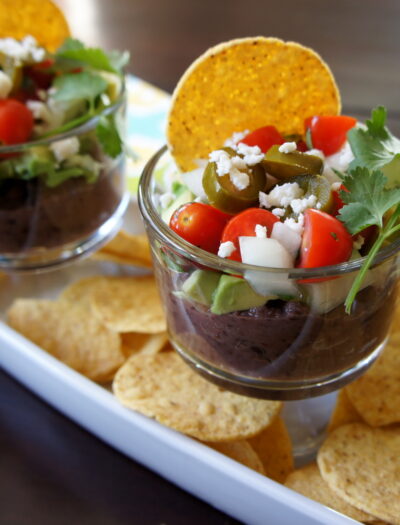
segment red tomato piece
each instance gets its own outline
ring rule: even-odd
[[[266,210],[259,208],[249,208],[234,216],[227,224],[222,234],[221,242],[231,241],[235,246],[235,251],[228,258],[232,260],[241,261],[239,241],[239,236],[255,236],[255,228],[257,224],[267,227],[267,235],[270,236],[272,231],[273,223],[280,221],[274,214]]]
[[[343,223],[331,215],[315,209],[307,209],[304,213],[304,232],[300,252],[300,259],[297,266],[301,268],[313,268],[333,265],[347,261],[350,257],[353,247],[353,241],[352,237],[343,224]]]
[[[217,255],[221,237],[225,225],[232,216],[224,213],[210,205],[193,202],[187,203],[179,207],[172,215],[169,225],[174,232],[190,243],[202,249]]]
[[[22,143],[28,140],[33,130],[34,120],[31,111],[22,103],[13,99],[4,99],[0,101],[0,143],[10,145]]]
[[[267,126],[256,129],[244,137],[241,141],[239,141],[249,146],[258,146],[264,153],[268,151],[271,146],[278,144],[283,144],[284,140],[282,136],[274,126]]]
[[[347,132],[354,127],[357,122],[355,118],[348,116],[343,115],[339,116],[314,116],[305,120],[305,130],[309,129],[311,133],[311,139],[313,147],[322,151],[327,156],[336,152],[342,147],[346,140]]]
[[[343,184],[341,184],[338,190],[332,190],[332,196],[334,203],[334,205],[333,210],[331,214],[334,216],[338,215],[339,211],[344,205],[344,203],[340,196],[340,192],[343,191],[348,192],[348,191]]]

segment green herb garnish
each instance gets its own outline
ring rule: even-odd
[[[346,225],[349,232],[354,235],[373,225],[377,226],[379,233],[373,245],[365,258],[364,262],[349,292],[345,302],[346,313],[350,313],[352,304],[358,292],[367,272],[385,241],[400,229],[398,222],[400,214],[400,187],[393,188],[391,183],[382,171],[375,169],[392,162],[397,153],[392,150],[391,157],[388,152],[388,143],[395,145],[397,141],[384,126],[386,118],[386,110],[379,108],[373,111],[372,120],[367,123],[367,129],[352,130],[352,139],[349,139],[355,158],[347,174],[342,176],[343,184],[348,191],[340,191],[340,197],[346,205],[340,210],[338,218]],[[385,223],[385,213],[395,207],[392,214]],[[372,168],[362,167],[364,163],[368,163]],[[367,150],[373,145],[373,149]],[[358,145],[353,149],[354,144]]]
[[[122,53],[115,51],[108,53],[99,48],[93,48],[87,47],[80,41],[76,39],[68,38],[58,50],[56,54],[57,58],[72,60],[83,65],[88,66],[94,69],[106,71],[118,74],[121,74],[123,67],[129,62],[129,52],[124,52]]]
[[[104,152],[108,155],[113,158],[117,157],[122,151],[122,141],[118,132],[114,119],[110,117],[101,117],[97,126],[96,127],[96,133],[97,137],[103,148]]]

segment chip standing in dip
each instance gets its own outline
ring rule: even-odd
[[[301,399],[331,392],[361,374],[375,359],[385,344],[393,313],[396,294],[397,219],[399,214],[400,191],[395,157],[400,143],[385,126],[386,110],[377,107],[365,126],[349,116],[340,115],[340,97],[330,69],[315,52],[298,44],[260,37],[235,40],[212,48],[193,63],[181,79],[173,95],[167,133],[169,150],[179,170],[153,176],[163,151],[154,156],[143,173],[139,193],[139,203],[149,235],[172,343],[184,359],[210,380],[239,393],[269,399]],[[368,152],[370,143],[386,155]]]

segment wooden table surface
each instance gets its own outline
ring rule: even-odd
[[[67,15],[74,35],[92,45],[131,50],[130,71],[170,92],[186,67],[200,54],[212,45],[228,39],[259,34],[300,42],[317,50],[332,68],[341,91],[344,111],[361,116],[368,116],[372,107],[382,103],[389,109],[391,128],[400,134],[400,66],[400,2],[396,0],[308,0],[296,1],[249,0],[243,1],[187,0],[58,0]],[[5,525],[126,525],[173,525],[200,524],[231,525],[238,522],[193,497],[107,446],[55,411],[6,374],[0,371],[0,524]]]

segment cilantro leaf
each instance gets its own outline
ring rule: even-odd
[[[346,312],[351,313],[351,307],[369,268],[373,263],[376,256],[385,241],[400,229],[398,222],[400,214],[400,188],[386,189],[387,179],[381,171],[371,171],[367,168],[359,167],[349,171],[347,175],[342,177],[343,183],[348,191],[341,191],[340,196],[345,204],[339,212],[338,218],[345,224],[349,232],[353,235],[372,225],[376,225],[379,232],[358,273],[347,296],[345,303]],[[397,207],[385,223],[384,216],[393,206]]]
[[[344,223],[351,234],[355,234],[369,226],[376,225],[381,228],[383,224],[383,216],[390,208],[400,202],[400,188],[389,190],[384,188],[388,180],[381,171],[371,171],[366,168],[358,168],[352,170],[343,177],[343,183],[348,191],[340,191],[340,197],[346,205],[340,210],[339,219]]]
[[[122,151],[122,141],[119,134],[113,118],[104,116],[100,118],[98,123],[96,127],[96,134],[101,144],[103,149],[106,154],[113,158],[117,157]]]
[[[367,167],[372,170],[381,169],[388,178],[386,185],[389,189],[400,185],[400,140],[392,135],[386,126],[387,110],[381,106],[376,108],[372,111],[371,120],[367,120],[364,128],[358,127],[351,129],[348,133],[348,139],[355,158],[350,165],[350,170],[360,167]]]
[[[91,106],[95,98],[107,89],[107,82],[102,78],[100,76],[90,72],[81,72],[79,73],[67,74],[57,77],[53,84],[56,89],[54,97],[57,100],[67,101],[83,99],[88,101]]]
[[[121,73],[122,69],[129,60],[129,53],[126,52],[122,53],[115,51],[108,53],[99,48],[85,47],[83,43],[76,39],[68,38],[58,50],[56,54],[58,58],[73,60],[87,65],[94,69],[106,71],[114,73]]]

